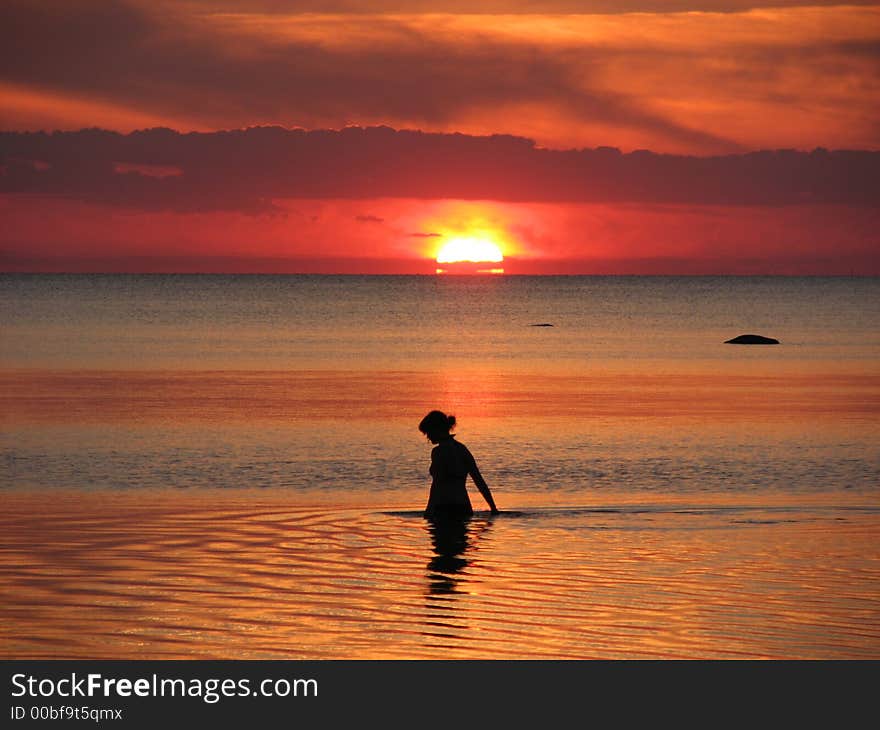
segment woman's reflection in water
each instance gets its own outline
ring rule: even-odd
[[[468,516],[445,515],[426,518],[434,554],[427,566],[430,594],[436,596],[463,593],[459,586],[466,581],[463,572],[473,560],[470,556],[474,551],[478,542],[483,538],[490,524],[489,520],[475,518]]]

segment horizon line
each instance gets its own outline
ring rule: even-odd
[[[237,276],[270,277],[302,276],[317,277],[386,277],[478,279],[529,278],[558,278],[562,277],[627,278],[880,278],[880,273],[766,273],[637,273],[633,272],[607,273],[500,273],[485,272],[465,273],[431,272],[418,273],[368,272],[278,272],[252,271],[225,272],[209,271],[110,271],[106,270],[80,271],[63,270],[59,271],[10,271],[0,269],[0,276],[195,276],[230,277]]]

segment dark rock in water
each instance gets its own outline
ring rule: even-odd
[[[725,344],[763,344],[767,345],[772,344],[779,344],[779,340],[775,339],[753,334],[745,334],[726,341]]]
[[[535,323],[537,324],[532,324],[529,326],[536,327],[551,327],[555,326],[551,323]]]

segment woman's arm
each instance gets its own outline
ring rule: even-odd
[[[488,485],[482,476],[472,456],[470,457],[471,467],[469,472],[474,482],[490,508],[491,513],[495,514],[499,513]]]

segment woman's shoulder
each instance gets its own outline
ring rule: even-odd
[[[471,453],[467,447],[467,446],[460,442],[456,440],[452,441],[453,447],[460,453],[464,454],[469,457],[471,457]]]
[[[470,452],[466,446],[452,437],[448,439],[445,439],[433,447],[432,451],[432,455],[449,454],[470,454]]]

